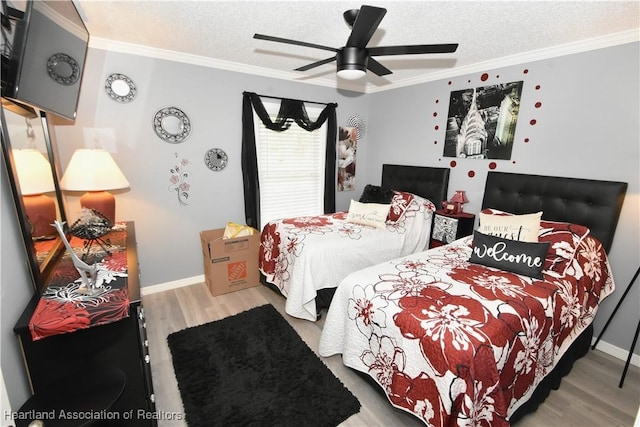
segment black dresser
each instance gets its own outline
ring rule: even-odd
[[[106,410],[89,408],[79,417],[95,416],[99,425],[134,426],[157,426],[157,420],[145,319],[139,288],[139,274],[134,224],[129,222],[121,227],[120,236],[105,235],[107,243],[111,238],[123,240],[119,253],[113,255],[112,265],[115,271],[126,271],[126,274],[116,274],[107,278],[105,285],[122,290],[127,288],[129,304],[123,303],[119,310],[107,309],[99,306],[91,307],[90,324],[69,332],[64,331],[65,323],[85,324],[88,320],[74,314],[68,317],[60,316],[62,320],[58,329],[41,338],[34,340],[32,332],[40,317],[44,317],[43,328],[57,321],[48,314],[39,316],[43,309],[40,295],[36,295],[25,309],[14,328],[22,349],[27,372],[34,396],[52,394],[52,386],[61,388],[58,393],[65,394],[64,385],[82,383],[82,377],[90,381],[94,373],[111,370],[120,375],[124,374],[124,387],[114,403]],[[61,279],[65,274],[54,274],[44,293],[60,292],[55,281],[67,283],[69,278]],[[56,267],[69,271],[69,257],[66,253]],[[88,395],[81,400],[90,401],[92,396]],[[50,424],[44,420],[47,426],[57,424],[52,419]],[[62,293],[62,305],[67,304]],[[77,408],[72,403],[68,407]],[[82,243],[75,240],[74,245]],[[87,392],[91,394],[91,386]]]

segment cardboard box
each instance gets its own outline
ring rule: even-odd
[[[223,239],[224,229],[200,231],[206,284],[212,295],[219,295],[243,289],[260,285],[260,275],[258,267],[260,236],[257,232],[252,235],[235,238]]]

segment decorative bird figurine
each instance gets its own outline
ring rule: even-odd
[[[56,229],[69,253],[75,267],[80,274],[81,278],[86,289],[86,293],[91,294],[97,290],[96,284],[97,274],[97,264],[89,265],[87,264],[79,258],[78,258],[66,237],[63,226],[66,223],[55,220],[53,225]]]

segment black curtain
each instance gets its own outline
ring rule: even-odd
[[[335,213],[335,184],[337,121],[336,116],[336,103],[327,104],[315,122],[310,120],[304,106],[304,100],[282,99],[278,115],[273,122],[268,115],[260,98],[256,93],[243,92],[243,100],[242,124],[243,123],[241,160],[243,177],[246,225],[259,229],[260,190],[258,172],[253,115],[254,109],[264,125],[271,130],[280,132],[288,129],[294,120],[302,128],[308,131],[313,131],[319,128],[328,120],[326,149],[325,154],[324,213]]]

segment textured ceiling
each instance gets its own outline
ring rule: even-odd
[[[343,11],[360,7],[361,3],[345,1],[122,1],[74,0],[88,28],[94,45],[115,46],[121,50],[135,45],[192,55],[191,60],[254,73],[293,79],[305,82],[370,92],[444,75],[455,75],[457,71],[527,54],[541,54],[594,40],[634,41],[639,39],[640,15],[640,1],[376,1],[365,4],[387,8],[387,13],[368,46],[415,44],[460,43],[457,52],[450,54],[438,54],[376,57],[378,61],[393,71],[390,76],[379,77],[370,73],[357,81],[344,81],[336,77],[335,62],[304,72],[293,72],[295,68],[332,56],[329,51],[253,39],[253,34],[258,33],[338,48],[344,45],[351,31],[342,18]]]

